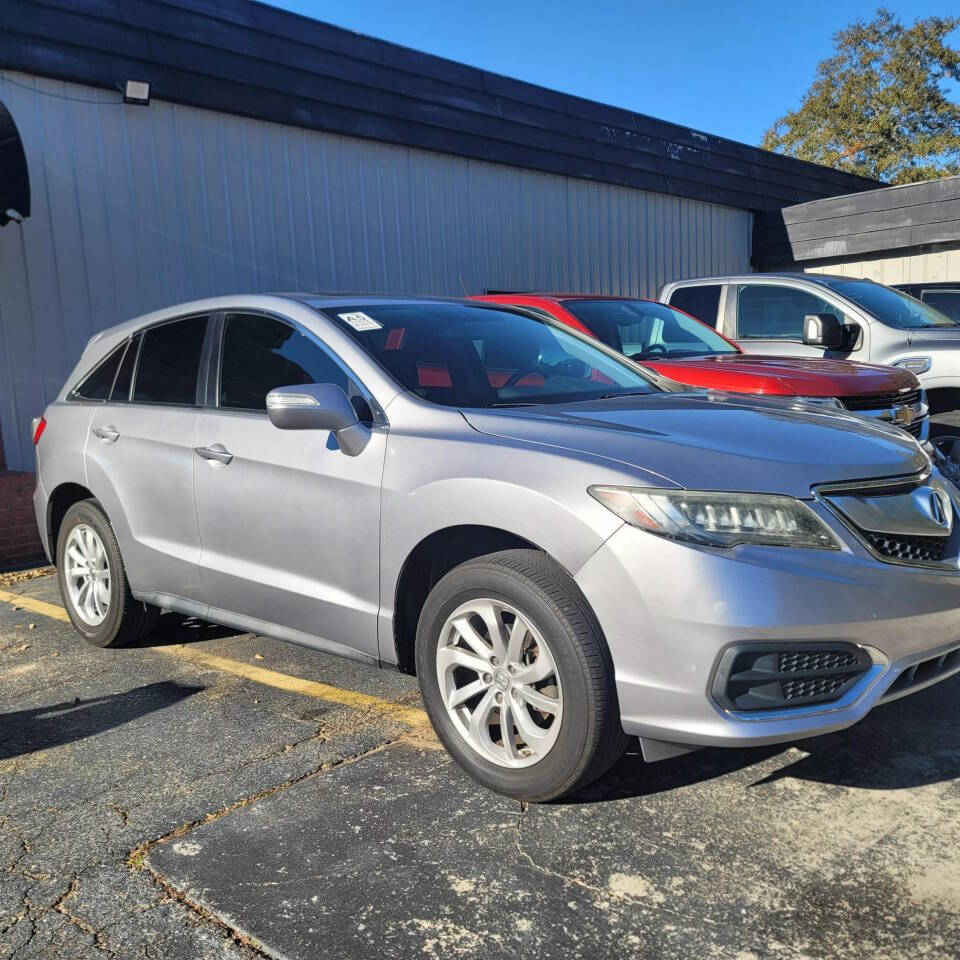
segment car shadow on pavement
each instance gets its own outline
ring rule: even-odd
[[[960,780],[960,746],[953,732],[960,726],[960,677],[877,709],[852,728],[829,735],[784,744],[742,749],[705,748],[682,756],[649,764],[645,763],[638,748],[632,749],[601,779],[557,803],[592,803],[648,796],[701,783],[751,767],[796,747],[802,754],[796,759],[785,757],[786,762],[774,771],[761,773],[747,785],[753,789],[788,778],[852,788],[880,790],[898,790]]]
[[[123,725],[153,712],[172,706],[201,691],[203,687],[164,681],[141,686],[124,692],[110,694],[85,700],[77,699],[46,706],[0,714],[0,744],[4,758],[30,753],[83,739]]]
[[[191,643],[224,638],[241,635],[243,631],[211,623],[195,617],[174,613],[168,613],[161,616],[157,627],[152,633],[135,644],[136,647],[152,647]]]

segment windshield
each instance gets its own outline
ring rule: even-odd
[[[663,304],[640,300],[563,300],[563,305],[583,323],[603,342],[635,360],[705,356],[738,353],[737,349],[714,331],[690,316]]]
[[[660,392],[653,379],[584,340],[542,320],[522,314],[482,306],[457,303],[418,303],[414,302],[328,308],[323,311],[346,332],[403,387],[426,400],[447,406],[471,407],[524,405],[582,401],[613,395]]]
[[[931,306],[904,293],[883,285],[867,281],[855,280],[837,280],[826,283],[830,289],[856,303],[886,325],[899,329],[911,329],[950,326],[958,326],[957,322]]]

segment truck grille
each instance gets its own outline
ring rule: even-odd
[[[901,405],[914,405],[921,402],[921,394],[920,389],[900,394],[865,396],[843,398],[842,402],[846,408],[852,411],[877,409],[878,408],[890,408]]]
[[[921,437],[927,417],[923,404],[923,396],[921,390],[912,390],[904,393],[841,398],[844,407],[850,411],[889,420],[896,408],[905,406],[913,407],[917,414],[909,424],[897,423],[900,427],[916,437]]]

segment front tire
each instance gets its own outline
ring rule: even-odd
[[[435,585],[422,610],[416,640],[417,673],[428,714],[440,740],[468,774],[488,788],[521,800],[548,801],[572,792],[602,775],[621,757],[629,741],[621,728],[611,658],[597,620],[576,584],[562,568],[540,551],[509,550],[472,560],[452,570]]]
[[[130,591],[123,562],[113,529],[97,501],[87,500],[76,503],[67,511],[59,530],[56,555],[59,585],[66,610],[76,630],[91,644],[101,647],[118,647],[132,644],[146,636],[156,627],[160,612],[158,608],[135,599]]]

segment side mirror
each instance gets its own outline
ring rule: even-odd
[[[835,314],[824,313],[820,314],[809,314],[804,317],[803,330],[803,344],[821,346],[831,349],[839,349],[843,347],[845,339],[844,326]]]
[[[271,423],[277,428],[287,430],[329,430],[335,435],[342,451],[353,457],[362,451],[370,434],[369,429],[359,422],[358,416],[346,394],[338,385],[328,384],[309,384],[281,387],[269,392],[266,397],[266,407]]]
[[[815,347],[825,347],[829,350],[838,350],[844,345],[844,334],[843,325],[835,313],[808,313],[803,319],[803,342]]]

